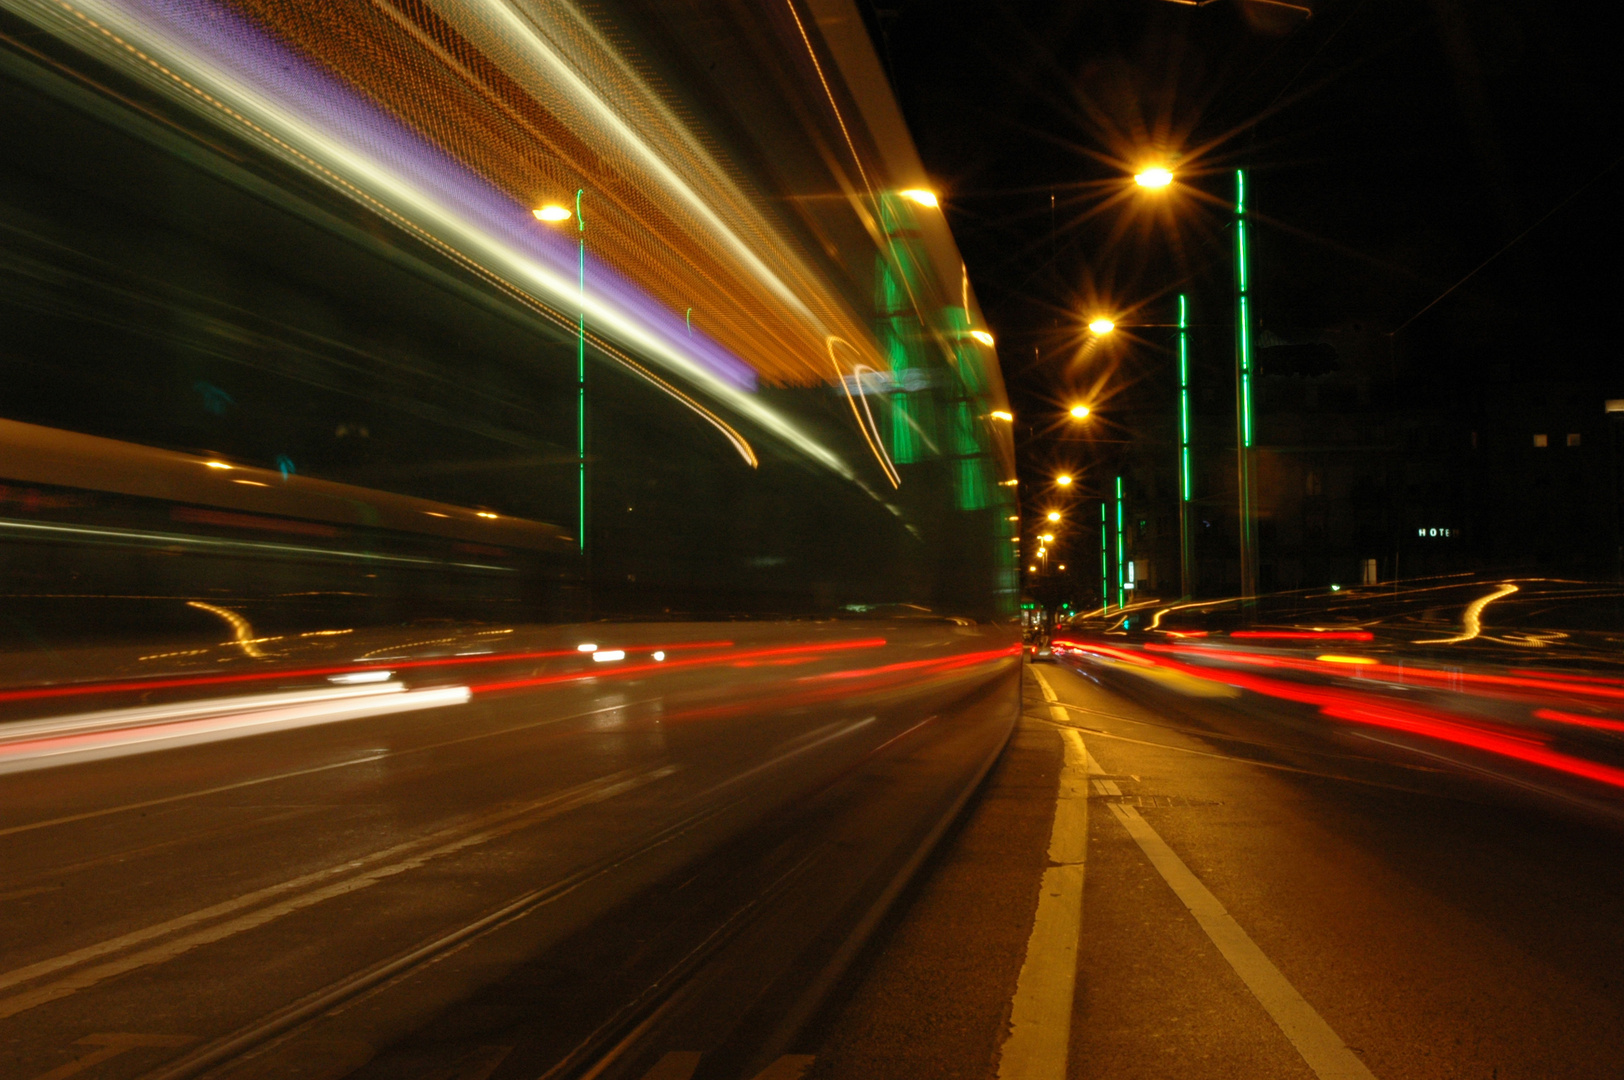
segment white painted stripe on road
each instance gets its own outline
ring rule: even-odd
[[[1374,1080],[1373,1074],[1300,994],[1213,895],[1134,808],[1110,803],[1110,811],[1122,824],[1229,963],[1320,1080]]]
[[[1009,1032],[1001,1049],[998,1080],[1064,1080],[1067,1071],[1082,908],[1087,832],[1087,751],[1079,732],[1062,731],[1065,759],[1060,776],[1049,850],[1050,866],[1043,875],[1034,923],[1012,1003]],[[1035,668],[1033,674],[1046,699],[1054,703],[1057,695]],[[1063,710],[1051,706],[1053,712],[1063,716]]]

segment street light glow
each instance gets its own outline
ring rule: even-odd
[[[1088,417],[1091,411],[1089,407],[1083,404],[1079,404],[1071,407],[1069,411],[1070,416],[1076,419],[1084,419]]]
[[[1173,175],[1168,169],[1160,167],[1154,167],[1145,170],[1135,175],[1134,180],[1139,186],[1153,189],[1168,187],[1173,179]]]
[[[1068,486],[1073,482],[1073,478],[1070,475],[1064,474],[1055,477],[1055,483],[1059,486],[1063,487]]]
[[[907,189],[899,192],[901,196],[922,206],[936,209],[939,205],[938,197],[932,192],[924,189]]]
[[[990,412],[990,416],[995,419],[1007,422],[1011,422],[1015,419],[1011,412],[1000,410]]]
[[[1053,542],[1054,538],[1053,534],[1046,534],[1039,535],[1039,539],[1046,544]]]
[[[561,205],[549,204],[533,211],[533,216],[539,220],[547,222],[560,222],[568,220],[572,217],[571,211]]]
[[[971,337],[985,346],[992,347],[995,343],[994,337],[987,331],[976,329],[969,332]]]
[[[1095,319],[1088,324],[1088,329],[1096,335],[1105,335],[1114,331],[1116,324],[1110,319],[1101,317]]]
[[[1050,511],[1046,515],[1048,521],[1057,522],[1061,519],[1061,515],[1059,511]]]

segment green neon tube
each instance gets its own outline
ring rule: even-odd
[[[1249,276],[1249,256],[1245,199],[1245,170],[1236,170],[1236,193],[1235,216],[1237,302],[1237,345],[1239,362],[1241,431],[1243,445],[1249,449],[1253,444],[1252,408],[1250,379],[1252,374],[1251,361]]]
[[[1117,573],[1117,597],[1119,610],[1125,606],[1124,567],[1124,538],[1123,493],[1122,477],[1117,476],[1115,482],[1116,504],[1116,551]]]
[[[1102,501],[1101,508],[1101,522],[1100,537],[1101,541],[1102,611],[1108,611],[1110,598],[1109,583],[1107,504]]]
[[[585,326],[586,258],[582,209],[583,189],[578,189],[576,196],[576,218],[578,225],[578,278],[581,303],[578,312],[577,359],[577,437],[578,472],[578,548],[584,551],[586,547],[587,505],[585,408]]]
[[[1180,398],[1180,481],[1181,501],[1186,502],[1190,501],[1192,489],[1190,473],[1190,396],[1188,334],[1188,309],[1187,296],[1180,293],[1178,314],[1179,336],[1178,343]]]

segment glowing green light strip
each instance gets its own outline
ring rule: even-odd
[[[1102,501],[1101,508],[1101,528],[1100,533],[1101,545],[1102,611],[1108,611],[1110,595],[1109,588],[1108,533],[1107,518],[1107,504]]]
[[[1249,254],[1247,240],[1244,170],[1236,170],[1235,218],[1237,302],[1237,345],[1239,366],[1241,427],[1243,446],[1250,448],[1253,444],[1252,408],[1250,380],[1252,371],[1251,360],[1249,289]]]
[[[587,501],[585,407],[585,323],[586,257],[582,211],[582,198],[584,189],[578,189],[576,196],[576,218],[578,226],[578,279],[581,302],[578,313],[577,386],[578,519],[578,544],[581,551],[586,549]]]
[[[1180,394],[1180,488],[1182,501],[1187,502],[1191,499],[1190,454],[1191,433],[1189,385],[1188,326],[1188,311],[1187,296],[1180,293],[1178,319],[1179,333],[1178,346]]]
[[[1119,610],[1125,605],[1124,568],[1124,528],[1123,505],[1123,488],[1122,477],[1115,477],[1116,508],[1116,549],[1117,571],[1117,598]]]

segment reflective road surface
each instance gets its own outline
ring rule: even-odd
[[[709,1051],[710,1068],[747,1076],[775,1058],[824,997],[910,869],[999,752],[1016,718],[1018,660],[1008,632],[946,620],[472,628],[411,640],[379,631],[307,638],[273,669],[234,661],[230,642],[177,676],[9,686],[0,762],[7,796],[0,810],[0,1072],[7,1076],[338,1076],[372,1061],[365,1075],[398,1076],[516,1075],[642,1075],[666,1050]],[[111,656],[98,655],[97,673],[121,669]]]

